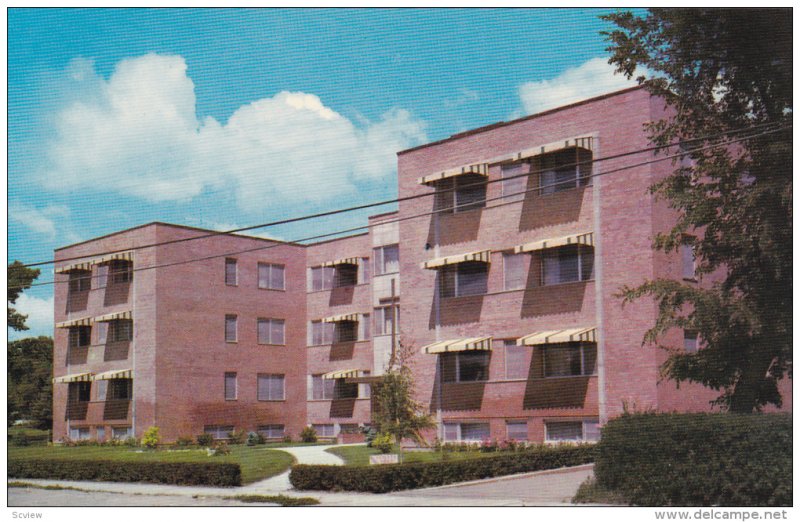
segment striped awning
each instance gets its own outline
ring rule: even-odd
[[[515,246],[513,251],[517,254],[575,244],[579,244],[593,246],[593,231],[586,233],[582,233],[536,241],[531,242]]]
[[[424,346],[421,350],[422,353],[429,354],[435,354],[456,352],[482,350],[487,351],[492,350],[492,336],[480,337],[453,339],[438,342]]]
[[[583,327],[577,328],[536,332],[522,337],[517,340],[517,345],[539,345],[559,343],[580,342],[596,342],[596,327]]]
[[[90,317],[84,317],[86,318],[75,319],[57,323],[54,325],[58,328],[67,328],[79,326],[89,326],[93,323],[93,319]]]
[[[133,373],[131,369],[124,369],[122,370],[116,370],[108,371],[100,373],[94,375],[92,380],[100,380],[123,379],[133,379]]]
[[[52,378],[52,383],[60,383],[83,382],[87,382],[92,380],[92,373],[88,372],[85,373],[71,374],[59,377]]]
[[[128,251],[124,252],[119,252],[103,256],[99,258],[92,261],[92,264],[99,265],[97,264],[102,264],[117,260],[132,261],[132,251]]]
[[[418,178],[418,184],[426,185],[439,180],[451,177],[470,174],[478,175],[488,177],[489,171],[488,163],[478,163],[476,164],[466,165],[431,174]]]
[[[593,136],[579,136],[553,142],[543,145],[523,150],[517,153],[512,157],[512,161],[517,161],[567,148],[576,147],[589,150],[593,150]]]
[[[74,271],[91,271],[93,262],[91,261],[85,261],[83,262],[70,264],[55,268],[55,274],[61,274],[68,273]]]
[[[360,377],[364,375],[365,370],[355,369],[349,369],[345,370],[340,370],[326,373],[322,375],[322,379],[330,380],[346,378],[355,378]]]
[[[97,317],[94,320],[97,322],[107,322],[117,320],[132,320],[132,311],[122,311],[124,312],[119,312],[107,314]]]
[[[324,323],[334,323],[347,321],[358,322],[359,320],[359,313],[352,313],[350,314],[344,314],[327,317],[323,318],[322,321]]]
[[[444,266],[457,264],[465,262],[477,262],[490,263],[490,258],[491,250],[485,250],[476,252],[454,255],[433,259],[422,263],[421,267],[425,269],[437,269]]]
[[[323,267],[333,267],[341,265],[359,265],[359,258],[355,257],[350,257],[348,258],[344,258],[333,261],[326,262],[321,265]]]

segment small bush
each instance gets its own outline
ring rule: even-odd
[[[239,445],[245,443],[245,432],[242,430],[238,430],[234,429],[234,430],[228,433],[228,442],[233,445]]]
[[[364,426],[360,429],[364,435],[367,447],[372,447],[372,443],[375,438],[378,434],[377,430],[371,426]]]
[[[23,431],[19,431],[11,435],[11,444],[17,446],[23,447],[31,445],[31,441],[27,435]]]
[[[248,433],[246,444],[249,446],[261,445],[266,443],[266,439],[261,433],[255,432]]]
[[[489,440],[487,439],[482,442],[479,449],[480,452],[487,453],[497,452],[499,449],[498,441],[494,440]]]
[[[175,447],[182,448],[190,447],[194,443],[193,438],[185,436],[184,436],[177,438],[174,444]]]
[[[282,439],[284,443],[292,443],[293,441],[292,435],[287,433]]]
[[[212,435],[207,433],[204,433],[197,436],[196,438],[198,446],[203,447],[211,447],[214,443],[214,439]]]
[[[301,431],[300,435],[301,441],[307,443],[314,443],[318,441],[318,436],[316,430],[311,426],[307,426]]]
[[[152,426],[146,430],[142,437],[141,441],[141,445],[149,449],[156,449],[160,441],[159,428],[155,426]]]
[[[222,456],[229,455],[231,451],[229,446],[225,441],[216,443],[213,448],[213,456]]]
[[[622,415],[609,422],[603,429],[594,472],[600,486],[619,493],[631,504],[649,506],[792,506],[792,419],[790,415],[772,414],[738,415],[734,414],[649,414]]]
[[[134,437],[128,437],[124,440],[124,444],[129,447],[138,447],[139,445],[139,440]],[[92,445],[90,444],[85,444],[88,445]]]
[[[75,459],[48,458],[13,458],[8,460],[8,478],[26,478],[90,481],[141,482],[186,485],[232,486],[241,486],[241,470],[238,464],[217,462],[200,463],[182,462],[157,462]]]
[[[594,460],[595,449],[593,445],[568,445],[556,447],[542,446],[522,452],[470,459],[423,463],[394,464],[377,466],[344,466],[294,465],[290,473],[290,482],[297,490],[337,490],[379,493],[409,489],[439,486],[456,482],[475,480],[519,473],[551,469],[588,463]]]
[[[372,447],[379,450],[383,454],[387,454],[391,452],[394,445],[392,439],[392,435],[388,433],[380,433],[372,440]]]

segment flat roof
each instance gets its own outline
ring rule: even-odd
[[[425,148],[456,140],[465,137],[528,120],[537,118],[554,113],[623,94],[644,88],[644,86],[638,85],[635,86],[594,97],[526,116],[509,121],[504,121],[498,122],[452,135],[446,138],[424,144],[397,152],[397,156]]]

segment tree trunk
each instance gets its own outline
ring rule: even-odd
[[[745,367],[737,380],[730,398],[729,411],[733,413],[751,413],[759,409],[760,405],[764,402],[761,397],[762,391],[766,389],[769,377],[767,375],[772,363],[772,356],[768,355],[757,354],[751,357],[750,364]]]

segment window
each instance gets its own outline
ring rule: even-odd
[[[321,375],[312,375],[312,387],[313,391],[312,396],[313,400],[329,400],[334,398],[335,380],[329,379],[323,379]]]
[[[105,401],[107,396],[107,390],[108,380],[98,380],[95,381],[97,392],[96,390],[97,395],[96,400],[99,401]]]
[[[393,327],[395,334],[399,332],[398,322],[399,306],[385,306],[387,307],[376,308],[374,313],[375,317],[375,335],[389,335],[393,333]]]
[[[75,326],[69,328],[69,347],[72,348],[84,347],[89,345],[91,341],[91,326]]]
[[[399,272],[399,245],[388,245],[376,248],[374,250],[375,276],[380,275]]]
[[[128,283],[132,281],[133,277],[133,266],[132,262],[125,260],[114,260],[110,262],[109,274],[111,277],[111,282],[115,284]]]
[[[506,421],[506,436],[508,440],[525,441],[528,439],[528,426],[526,421]]]
[[[69,274],[69,290],[71,293],[76,292],[82,292],[90,290],[91,284],[91,271],[79,270],[81,271],[71,271]]]
[[[359,397],[359,385],[356,383],[347,383],[345,379],[336,379],[335,382],[333,399],[355,399]]]
[[[487,292],[488,272],[488,264],[479,262],[465,262],[457,264],[443,267],[440,271],[440,285],[441,297],[445,298],[484,294]]]
[[[686,239],[684,243],[680,247],[681,262],[682,278],[690,280],[696,280],[696,259],[693,246],[690,239]]]
[[[526,254],[503,254],[504,281],[504,289],[509,290],[524,289],[526,285],[525,260],[530,256]]]
[[[133,436],[133,432],[132,427],[129,426],[125,427],[112,427],[112,439],[116,439],[123,440]]]
[[[485,207],[486,201],[486,178],[480,175],[466,174],[441,180],[436,183],[435,209],[444,213],[468,211]]]
[[[262,263],[258,263],[258,288],[277,290],[285,290],[285,269],[284,265]]]
[[[108,281],[108,276],[109,268],[108,264],[102,264],[97,266],[97,275],[94,279],[94,284],[95,288],[106,288]]]
[[[691,330],[684,330],[684,348],[687,353],[693,353],[698,351],[698,332]]]
[[[558,377],[569,376],[592,375],[595,373],[596,358],[596,344],[592,343],[566,343],[558,345],[548,345],[542,349],[543,367],[543,373],[544,377]]]
[[[285,378],[283,374],[257,374],[258,384],[257,399],[263,401],[280,401],[285,400]]]
[[[548,285],[589,280],[594,277],[593,268],[594,248],[583,245],[571,245],[555,249],[549,249],[543,252],[542,279],[542,285]]]
[[[331,344],[333,341],[335,323],[327,323],[320,321],[312,321],[311,326],[311,345],[318,345]]]
[[[214,439],[227,439],[232,431],[234,431],[234,426],[230,425],[205,425],[204,428],[204,433],[211,434]]]
[[[579,442],[598,441],[600,437],[599,421],[595,420],[586,420],[584,421],[572,421],[564,422],[560,421],[550,422],[545,422],[545,430],[546,434],[545,439],[548,442]]]
[[[587,177],[591,174],[591,163],[577,164],[584,162],[590,162],[592,158],[591,151],[580,148],[572,148],[565,150],[559,151],[541,156],[539,160],[541,172],[540,177],[540,194],[545,195],[583,186],[588,185],[591,178]]]
[[[358,327],[359,323],[354,321],[342,321],[335,323],[334,333],[335,343],[354,342],[358,340]]]
[[[224,375],[224,394],[225,400],[236,400],[237,396],[237,374],[234,372],[226,372]]]
[[[358,281],[358,265],[342,264],[335,267],[334,283],[332,287],[337,288],[357,285]]]
[[[88,402],[92,399],[90,398],[91,392],[91,382],[74,382],[69,384],[69,395],[71,400],[77,402]]]
[[[237,260],[232,258],[225,258],[225,284],[231,286],[237,286]]]
[[[444,441],[480,441],[489,439],[490,435],[489,423],[444,423]]]
[[[225,338],[226,342],[237,342],[237,315],[225,315]]]
[[[285,345],[285,321],[282,319],[269,319],[259,318],[257,321],[257,330],[258,343],[263,344]]]
[[[442,378],[443,382],[463,382],[486,381],[489,377],[489,366],[490,356],[488,351],[468,351],[441,355],[442,359]]]
[[[285,428],[283,424],[271,424],[265,425],[258,426],[258,432],[266,438],[271,439],[282,439],[285,435]]]
[[[108,337],[109,323],[104,321],[94,323],[97,331],[97,340],[98,344],[104,344],[108,341]]]
[[[113,379],[108,381],[107,389],[108,389],[106,400],[132,400],[132,379]]]
[[[130,320],[117,320],[109,322],[107,338],[107,342],[128,342],[133,340],[133,322]]]
[[[333,286],[333,280],[335,271],[334,267],[315,267],[311,269],[311,287],[312,291],[330,290]]]
[[[528,177],[524,175],[529,172],[529,163],[516,163],[501,166],[501,176],[503,180],[501,184],[502,195],[505,201],[522,201],[525,196],[525,192],[527,187]]]
[[[71,428],[69,437],[73,440],[87,440],[91,438],[90,428]]]
[[[335,437],[335,428],[334,424],[313,424],[312,426],[316,432],[317,432],[318,436],[328,438]]]
[[[504,340],[505,364],[505,379],[527,379],[529,367],[528,365],[527,356],[529,349],[525,346],[521,345],[517,345],[515,340]]]
[[[99,425],[96,429],[96,436],[97,440],[101,442],[105,440],[105,428],[100,426]]]

